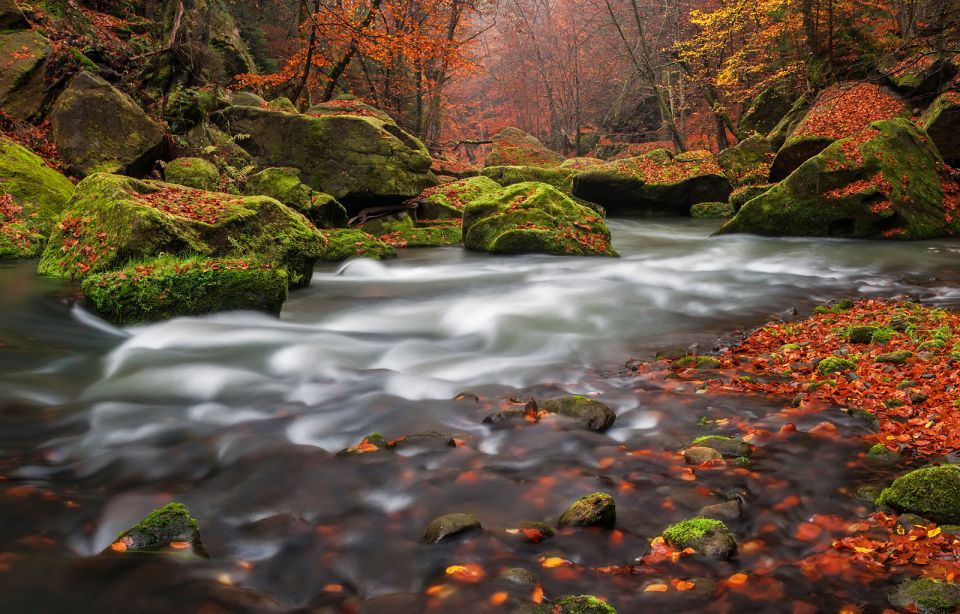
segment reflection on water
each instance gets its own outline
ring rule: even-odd
[[[36,492],[0,498],[0,549],[22,557],[0,580],[18,588],[0,599],[54,611],[79,593],[108,609],[138,593],[135,587],[116,588],[126,577],[147,594],[176,590],[179,597],[156,611],[184,611],[216,597],[242,610],[221,579],[256,591],[250,609],[286,608],[399,593],[417,593],[386,604],[381,611],[422,611],[425,589],[443,566],[467,558],[489,565],[537,567],[537,556],[547,552],[590,565],[628,564],[664,526],[733,491],[749,493],[754,511],[739,522],[738,535],[753,538],[764,524],[779,527],[780,558],[797,559],[809,544],[796,543],[787,530],[791,522],[812,514],[850,513],[858,504],[837,491],[869,476],[835,470],[857,451],[818,441],[764,450],[756,477],[717,474],[698,486],[679,481],[671,459],[625,457],[621,449],[673,450],[700,433],[700,416],[771,420],[782,404],[775,400],[713,399],[662,392],[616,373],[628,356],[648,357],[656,349],[711,341],[735,328],[757,324],[773,313],[842,296],[910,294],[951,305],[958,301],[957,242],[881,243],[745,237],[708,238],[712,223],[686,220],[610,221],[620,259],[485,256],[452,249],[409,251],[393,262],[355,261],[318,270],[310,287],[293,294],[280,319],[254,313],[230,313],[117,330],[70,302],[76,291],[54,281],[37,279],[25,264],[0,269],[0,473]],[[82,558],[104,548],[116,532],[171,496],[186,502],[201,521],[212,562],[151,561],[139,564]],[[480,420],[508,397],[564,393],[596,394],[619,413],[616,427],[604,435],[542,425],[493,431]],[[571,498],[603,488],[618,488],[620,543],[585,530],[562,535],[541,547],[520,546],[500,529],[527,519],[554,519]],[[344,460],[330,456],[374,430],[392,437],[429,430],[455,434],[466,443],[455,449],[414,450],[387,460]],[[543,580],[549,597],[561,592],[600,592],[625,611],[654,606],[637,593],[637,578],[585,576]],[[455,545],[424,549],[416,540],[431,517],[450,511],[473,511],[493,530]],[[784,568],[791,596],[824,605],[828,589]],[[461,588],[449,601],[482,610],[495,583]],[[701,564],[696,573],[715,579],[752,564],[748,555],[736,564]],[[769,511],[786,492],[804,495],[800,506],[773,514]],[[51,573],[63,589],[25,591]],[[483,404],[449,401],[463,389],[480,394]],[[702,609],[703,603],[680,600],[671,607]],[[856,597],[880,604],[883,597],[865,591]],[[343,594],[323,591],[330,583],[343,587]],[[811,484],[809,474],[819,467],[824,476]]]

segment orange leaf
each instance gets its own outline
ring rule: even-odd
[[[656,584],[651,584],[644,588],[642,592],[667,592],[669,589],[668,585],[661,583],[654,583]]]

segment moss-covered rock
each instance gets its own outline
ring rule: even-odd
[[[708,446],[693,445],[683,451],[684,459],[688,464],[697,465],[716,460],[722,460],[723,456],[720,451]]]
[[[596,212],[578,204],[551,186],[539,183],[521,183],[488,193],[472,201],[464,210],[463,225],[464,243],[467,249],[499,253],[542,253],[558,255],[591,255],[616,256],[610,244],[610,234],[604,222]]]
[[[462,241],[462,230],[459,223],[426,225],[418,223],[416,225],[402,226],[397,226],[385,233],[376,235],[380,240],[389,245],[398,248],[431,247],[460,246]]]
[[[297,168],[275,167],[266,169],[248,177],[245,190],[248,195],[263,195],[273,198],[303,214],[320,228],[342,228],[347,226],[348,216],[345,208],[332,196],[315,190],[300,180],[300,172]]]
[[[0,0],[0,31],[5,30],[27,29],[30,25],[18,7],[14,0]]]
[[[810,101],[806,95],[801,95],[793,104],[788,112],[781,119],[765,136],[774,150],[779,150],[803,118],[810,106]]]
[[[617,614],[617,610],[605,602],[591,595],[578,595],[574,596],[565,596],[549,603],[536,606],[531,612],[531,614]]]
[[[616,419],[616,414],[606,405],[596,400],[581,396],[571,396],[555,399],[537,400],[538,408],[549,412],[565,416],[578,421],[587,429],[599,432],[603,432],[612,426]]]
[[[572,167],[561,167],[512,166],[489,166],[480,171],[482,175],[489,178],[504,187],[526,182],[536,182],[550,185],[571,198],[577,203],[604,214],[603,207],[579,198],[573,195],[573,178],[579,171]],[[596,168],[595,164],[588,168]]]
[[[310,106],[305,113],[309,115],[320,116],[344,116],[344,115],[361,117],[365,116],[372,117],[387,123],[393,123],[393,119],[385,112],[361,101],[360,99],[349,96],[345,96],[340,98]]]
[[[560,165],[560,168],[565,169],[570,169],[578,171],[586,170],[592,168],[603,166],[607,162],[599,158],[587,157],[577,157],[564,160]]]
[[[817,365],[817,373],[821,375],[827,375],[835,373],[839,373],[856,370],[856,363],[851,360],[843,358],[831,356],[823,359]]]
[[[690,216],[694,218],[729,218],[735,215],[735,206],[727,202],[709,202],[707,203],[700,203],[693,205],[690,209]]]
[[[207,191],[215,190],[220,180],[220,173],[214,164],[202,158],[194,157],[181,157],[168,162],[164,167],[164,177],[167,182]]]
[[[134,526],[120,533],[115,542],[105,552],[124,552],[150,550],[166,547],[172,544],[188,544],[196,548],[201,548],[199,525],[182,503],[170,503],[153,511]]]
[[[960,91],[951,91],[945,93],[936,99],[924,113],[921,118],[922,125],[945,161],[955,166],[960,165]]]
[[[99,172],[120,172],[133,175],[142,175],[152,169],[158,159],[164,156],[166,151],[166,138],[161,128],[130,98],[99,77],[84,72],[77,75],[58,99],[50,114],[52,139],[57,146],[70,173],[80,177]]]
[[[746,457],[750,457],[752,453],[752,448],[748,443],[725,436],[717,435],[707,435],[696,438],[690,445],[690,447],[705,447],[714,449],[723,456],[729,458]]]
[[[101,173],[92,175],[79,183],[41,258],[39,272],[45,275],[82,278],[90,274],[121,268],[131,261],[149,260],[163,254],[193,255],[216,258],[238,258],[271,265],[288,273],[291,286],[298,287],[309,283],[315,262],[323,253],[326,241],[305,217],[269,197],[240,197],[198,190],[177,185]]]
[[[719,234],[743,232],[775,236],[829,236],[865,238],[924,239],[951,235],[960,230],[960,220],[951,211],[960,195],[960,189],[949,176],[936,150],[925,135],[907,120],[897,119],[875,123],[855,136],[837,141],[806,162],[785,180],[744,205],[733,219],[719,230]]]
[[[898,463],[901,456],[899,452],[891,450],[881,443],[877,443],[869,448],[865,456],[867,460],[873,463],[883,465],[893,465]]]
[[[741,141],[734,146],[719,153],[717,158],[720,165],[726,175],[735,186],[767,183],[774,154],[769,142],[766,138],[755,134]]]
[[[730,531],[722,521],[700,517],[696,517],[668,526],[663,533],[664,539],[679,550],[690,548],[701,554],[720,559],[728,559],[737,551],[736,543]]]
[[[908,350],[899,350],[894,352],[884,353],[876,356],[875,361],[879,363],[899,364],[903,364],[913,356],[912,352]]]
[[[574,177],[573,194],[577,197],[604,207],[612,215],[688,215],[692,205],[703,202],[726,201],[733,188],[713,155],[705,151],[694,151],[672,156],[667,150],[657,150],[642,156],[615,161],[580,172]]]
[[[870,83],[851,82],[834,85],[821,92],[804,116],[777,153],[770,170],[770,179],[775,182],[783,180],[806,161],[819,153],[835,141],[855,135],[873,122],[901,117],[909,117],[909,109],[901,99],[892,92]]]
[[[46,61],[51,51],[50,41],[35,31],[27,30],[4,32],[4,28],[0,28],[0,110],[15,118],[24,119],[36,115],[41,109],[46,98],[46,85],[43,74]]]
[[[39,255],[53,226],[73,192],[74,186],[62,175],[45,164],[43,160],[24,147],[8,139],[0,137],[0,259],[13,259],[32,258]]]
[[[326,237],[327,242],[319,259],[323,261],[334,262],[355,258],[368,258],[380,260],[395,257],[397,254],[395,249],[381,240],[358,229],[336,229],[320,231]]]
[[[744,205],[751,200],[767,192],[775,184],[760,184],[752,185],[742,186],[734,190],[727,201],[733,206],[736,212]]]
[[[923,614],[947,614],[960,610],[960,585],[952,582],[930,578],[921,578],[919,579],[906,579],[888,594],[888,600],[895,607],[911,611],[917,611]]]
[[[429,188],[418,197],[417,218],[423,220],[451,219],[462,220],[463,211],[468,203],[487,193],[495,191],[501,188],[500,184],[486,176],[471,177]]]
[[[522,166],[553,167],[558,166],[565,160],[562,155],[547,148],[535,137],[517,128],[509,127],[504,129],[492,138],[492,146],[483,166]]]
[[[117,271],[90,275],[82,282],[82,290],[87,301],[96,312],[109,321],[121,325],[127,325],[176,317],[234,310],[255,310],[278,314],[287,296],[288,279],[285,271],[245,260],[235,259],[174,258],[169,256],[130,265]]]
[[[570,504],[560,517],[558,521],[558,526],[589,526],[614,527],[616,520],[616,506],[613,497],[606,493],[597,492],[582,497]]]
[[[235,142],[233,138],[209,122],[204,121],[197,124],[186,133],[185,138],[186,142],[193,151],[212,161],[219,167],[231,166],[237,169],[254,168],[254,159]]]
[[[944,465],[924,467],[910,472],[898,478],[887,488],[882,491],[877,501],[878,505],[885,505],[898,511],[917,514],[941,524],[953,524],[960,523],[960,465]]]
[[[957,67],[948,54],[940,56],[928,50],[924,50],[904,59],[902,52],[892,55],[885,61],[880,62],[879,67],[891,88],[916,103],[928,101],[936,97],[944,85],[949,83],[957,74]]]
[[[229,98],[230,105],[240,106],[263,107],[268,104],[266,100],[260,96],[252,92],[246,91],[239,91],[231,94]]]
[[[762,135],[769,133],[789,112],[793,106],[794,100],[785,86],[777,84],[762,91],[752,99],[749,106],[739,119],[738,128],[741,134],[756,133]]]
[[[279,97],[270,101],[267,105],[268,108],[290,113],[297,113],[299,112],[296,106],[286,97]]]
[[[720,360],[716,357],[703,355],[690,355],[680,357],[673,361],[673,365],[678,367],[685,368],[710,369],[720,368],[721,364]]]
[[[453,536],[461,534],[469,531],[478,530],[482,528],[480,521],[477,517],[472,514],[466,513],[451,513],[435,518],[427,527],[421,541],[430,544],[436,543]]]
[[[238,142],[262,167],[292,167],[301,170],[301,180],[315,190],[331,195],[343,204],[349,212],[356,213],[372,202],[382,205],[415,197],[428,187],[436,184],[436,179],[430,171],[431,159],[425,145],[393,123],[373,116],[296,114],[261,108],[233,106],[220,112],[219,119],[231,135],[250,135]]]

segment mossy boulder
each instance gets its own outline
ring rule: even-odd
[[[924,113],[921,118],[922,125],[945,161],[950,164],[956,166],[960,165],[960,91],[951,91],[945,93],[936,99]]]
[[[517,128],[509,127],[501,131],[492,138],[492,146],[483,166],[526,166],[549,167],[559,166],[564,160],[562,155],[547,148],[535,137]]]
[[[877,500],[878,505],[885,505],[899,512],[907,512],[917,514],[940,524],[960,524],[960,465],[944,465],[924,467],[910,472],[898,478],[887,488],[883,490]]]
[[[164,177],[167,182],[207,191],[215,190],[220,180],[220,173],[214,164],[202,158],[194,157],[181,157],[173,160],[164,165]]]
[[[683,450],[684,459],[687,463],[693,465],[699,465],[704,463],[723,459],[723,455],[717,450],[711,447],[697,445],[693,445]]]
[[[39,273],[50,276],[83,278],[90,274],[122,268],[129,262],[153,259],[163,254],[239,259],[266,264],[287,271],[292,288],[309,284],[315,262],[323,253],[326,241],[305,217],[267,196],[243,197],[203,191],[167,183],[141,180],[102,173],[90,176],[78,184],[40,260]]]
[[[384,234],[377,235],[379,239],[387,244],[397,248],[430,247],[460,246],[462,242],[462,230],[459,224],[445,224],[425,225],[418,223],[417,225],[407,226],[399,226]]]
[[[348,96],[337,99],[312,105],[304,112],[309,115],[320,116],[341,116],[345,115],[362,117],[365,116],[372,117],[385,122],[393,123],[393,119],[385,112],[364,102],[357,98]]]
[[[722,435],[707,435],[696,438],[690,445],[690,447],[702,447],[711,448],[717,451],[723,456],[728,458],[749,457],[752,453],[752,448],[748,443]]]
[[[537,606],[530,612],[533,614],[617,614],[617,610],[605,602],[598,598],[591,595],[577,595],[575,596],[565,596],[548,603]]]
[[[279,97],[270,101],[267,105],[268,108],[290,113],[297,113],[299,112],[296,106],[286,97]]]
[[[478,530],[482,528],[480,520],[472,514],[468,513],[451,513],[435,518],[427,527],[421,541],[424,543],[433,544],[457,535],[470,531]]]
[[[234,310],[254,310],[278,314],[287,296],[288,280],[286,272],[266,265],[239,259],[219,259],[164,257],[129,265],[121,270],[90,275],[82,282],[82,290],[87,301],[96,312],[109,321],[121,325],[127,325],[176,317]]]
[[[611,528],[616,524],[616,506],[613,497],[606,493],[597,492],[582,497],[570,504],[560,517],[558,521],[558,526],[595,526]]]
[[[555,188],[546,184],[530,182],[512,185],[483,195],[469,203],[463,213],[463,237],[466,248],[471,250],[510,254],[531,253],[587,256],[591,255],[612,256],[617,255],[610,244],[610,234],[603,220],[595,211],[578,204]]]
[[[855,136],[837,141],[806,162],[785,180],[745,204],[733,219],[719,230],[719,234],[744,232],[774,236],[826,236],[860,238],[923,239],[953,235],[960,229],[960,219],[950,212],[960,197],[960,189],[950,177],[931,141],[908,120],[896,119],[877,122]]]
[[[788,112],[781,119],[766,135],[767,140],[770,142],[773,149],[778,150],[782,147],[788,137],[802,120],[810,106],[810,101],[806,95],[801,95],[793,104]]]
[[[40,254],[55,222],[73,193],[74,187],[64,176],[48,166],[41,158],[22,146],[8,139],[0,137],[0,259],[12,259],[33,258]]]
[[[520,166],[486,166],[480,173],[484,176],[490,178],[501,186],[506,186],[526,182],[536,182],[549,184],[568,195],[572,193],[573,176],[579,172],[574,168],[552,167]]]
[[[728,559],[736,553],[737,547],[733,536],[725,524],[718,520],[699,517],[695,517],[669,526],[663,533],[664,539],[676,548],[681,550],[691,548],[701,554],[720,559]]]
[[[114,172],[140,176],[151,170],[158,159],[165,156],[167,143],[163,130],[129,97],[104,80],[90,73],[84,72],[77,75],[58,99],[50,114],[52,139],[57,146],[70,173],[82,177],[99,172]]]
[[[703,202],[726,201],[733,187],[711,152],[693,151],[673,156],[666,150],[657,150],[642,156],[615,161],[580,172],[573,179],[573,194],[577,197],[604,207],[610,215],[688,215],[692,205]]]
[[[733,206],[736,212],[744,205],[751,200],[767,192],[775,184],[760,184],[752,185],[742,186],[734,190],[727,201]]]
[[[673,361],[673,365],[682,368],[713,369],[721,367],[721,362],[716,356],[700,355],[690,355],[678,358]]]
[[[345,208],[332,196],[315,190],[300,180],[300,172],[297,168],[283,167],[273,167],[261,171],[248,177],[245,190],[248,195],[264,195],[275,199],[304,215],[320,228],[342,228],[347,226],[348,216]]]
[[[700,203],[693,205],[690,209],[690,216],[694,218],[729,218],[735,215],[735,206],[727,202],[709,202],[707,203]]]
[[[935,98],[942,88],[956,76],[958,67],[951,59],[949,53],[941,56],[927,49],[904,59],[902,52],[894,55],[879,65],[880,71],[884,74],[889,85],[899,93],[914,102],[924,102]]]
[[[872,122],[900,117],[909,117],[910,111],[904,101],[891,91],[870,83],[852,82],[834,85],[821,92],[802,119],[777,152],[770,169],[770,180],[775,182],[783,180],[806,161],[815,156],[837,140],[853,136],[869,126]]]
[[[960,585],[952,582],[930,578],[920,578],[918,579],[906,579],[888,594],[888,600],[895,607],[910,611],[917,611],[921,614],[949,614],[960,609]]]
[[[734,146],[719,153],[717,158],[720,165],[726,175],[735,186],[767,183],[774,154],[769,142],[764,137],[755,134],[741,141]]]
[[[741,134],[749,135],[755,133],[762,135],[769,133],[792,108],[794,101],[787,88],[781,85],[775,85],[762,91],[750,101],[750,105],[741,116],[738,123],[738,128]]]
[[[246,91],[239,91],[231,94],[229,98],[230,105],[241,106],[262,107],[267,105],[267,101],[260,96],[252,92]]]
[[[238,170],[247,168],[251,170],[255,167],[253,158],[242,148],[237,144],[233,138],[209,122],[200,122],[188,131],[184,137],[186,142],[193,151],[212,161],[219,167],[231,166]]]
[[[153,511],[134,526],[120,533],[115,541],[105,552],[124,552],[154,550],[176,544],[188,544],[196,549],[201,547],[199,524],[189,513],[186,507],[180,503],[170,503]]]
[[[376,237],[357,229],[343,228],[345,229],[321,230],[327,241],[320,258],[321,261],[334,262],[355,258],[369,258],[378,260],[391,258],[397,255],[396,250]]]
[[[578,171],[586,170],[592,168],[603,166],[607,162],[599,158],[587,157],[577,157],[564,160],[560,165],[560,168],[565,169],[570,169]]]
[[[15,118],[24,119],[36,115],[41,109],[46,98],[46,83],[44,79],[44,67],[51,50],[50,41],[36,31],[26,30],[4,32],[5,28],[0,27],[0,110]]]
[[[884,465],[896,465],[900,460],[901,456],[899,452],[891,450],[882,444],[878,443],[869,448],[865,456],[868,461],[875,464]]]
[[[501,189],[500,184],[486,176],[471,177],[429,188],[422,193],[418,199],[417,217],[422,220],[451,219],[458,220],[462,219],[464,209],[468,203],[487,193]]]
[[[224,127],[231,135],[249,135],[238,142],[261,167],[292,167],[300,170],[301,180],[315,190],[331,195],[343,204],[350,213],[355,213],[372,203],[380,205],[398,202],[417,196],[426,188],[436,184],[436,179],[430,171],[431,159],[425,146],[395,124],[373,116],[296,114],[261,108],[233,106],[220,112],[218,116]]]
[[[5,30],[27,29],[30,25],[16,4],[15,0],[0,0],[0,31]]]
[[[603,432],[612,426],[616,419],[616,413],[606,405],[596,400],[581,396],[571,396],[562,398],[543,400],[537,400],[538,408],[551,413],[555,413],[575,420],[587,429],[599,432]]]

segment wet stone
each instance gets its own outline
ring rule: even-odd
[[[532,543],[537,543],[555,536],[554,528],[545,523],[537,521],[528,521],[520,524],[518,528],[519,533],[524,536],[526,540]]]
[[[616,511],[615,500],[608,494],[599,492],[582,497],[570,505],[559,518],[558,525],[563,526],[595,526],[610,527],[614,526],[616,519]]]
[[[532,572],[524,568],[517,567],[504,569],[497,574],[496,578],[510,583],[522,586],[535,586],[539,581],[536,575]]]
[[[583,427],[593,431],[602,432],[611,427],[615,421],[616,415],[608,406],[596,400],[581,396],[571,396],[562,398],[536,401],[539,408],[544,410],[571,418],[579,422]]]
[[[436,518],[429,524],[421,541],[424,543],[436,543],[449,537],[473,530],[481,529],[482,525],[477,517],[468,513],[451,513]]]
[[[719,451],[711,447],[701,446],[693,446],[683,451],[684,457],[687,463],[693,465],[699,465],[711,461],[720,460],[724,457]]]
[[[945,614],[956,611],[960,606],[960,585],[954,583],[926,578],[905,580],[895,589],[889,593],[888,598],[889,602],[896,607],[906,609],[914,609],[922,614]]]
[[[198,554],[202,552],[198,522],[191,516],[185,506],[179,503],[170,503],[153,511],[138,523],[120,534],[117,539],[107,550],[120,552],[157,549],[175,544],[189,544]]]
[[[729,559],[736,551],[736,544],[731,533],[724,523],[716,519],[698,518],[692,518],[670,526],[663,533],[664,539],[678,549],[691,548],[701,554],[719,559]]]
[[[480,402],[479,396],[472,392],[464,391],[459,393],[455,396],[453,400],[458,401],[472,401],[478,403]]]
[[[741,516],[741,505],[739,500],[735,499],[724,502],[705,506],[700,511],[698,515],[702,517],[712,519],[724,521],[727,520],[738,520]]]
[[[751,456],[752,450],[750,444],[724,436],[716,435],[707,435],[696,439],[692,442],[691,447],[707,447],[715,450],[725,457],[735,458],[738,457],[747,457]]]
[[[485,424],[494,424],[492,425],[524,419],[526,412],[522,410],[507,410],[490,414],[484,418],[482,422]]]

